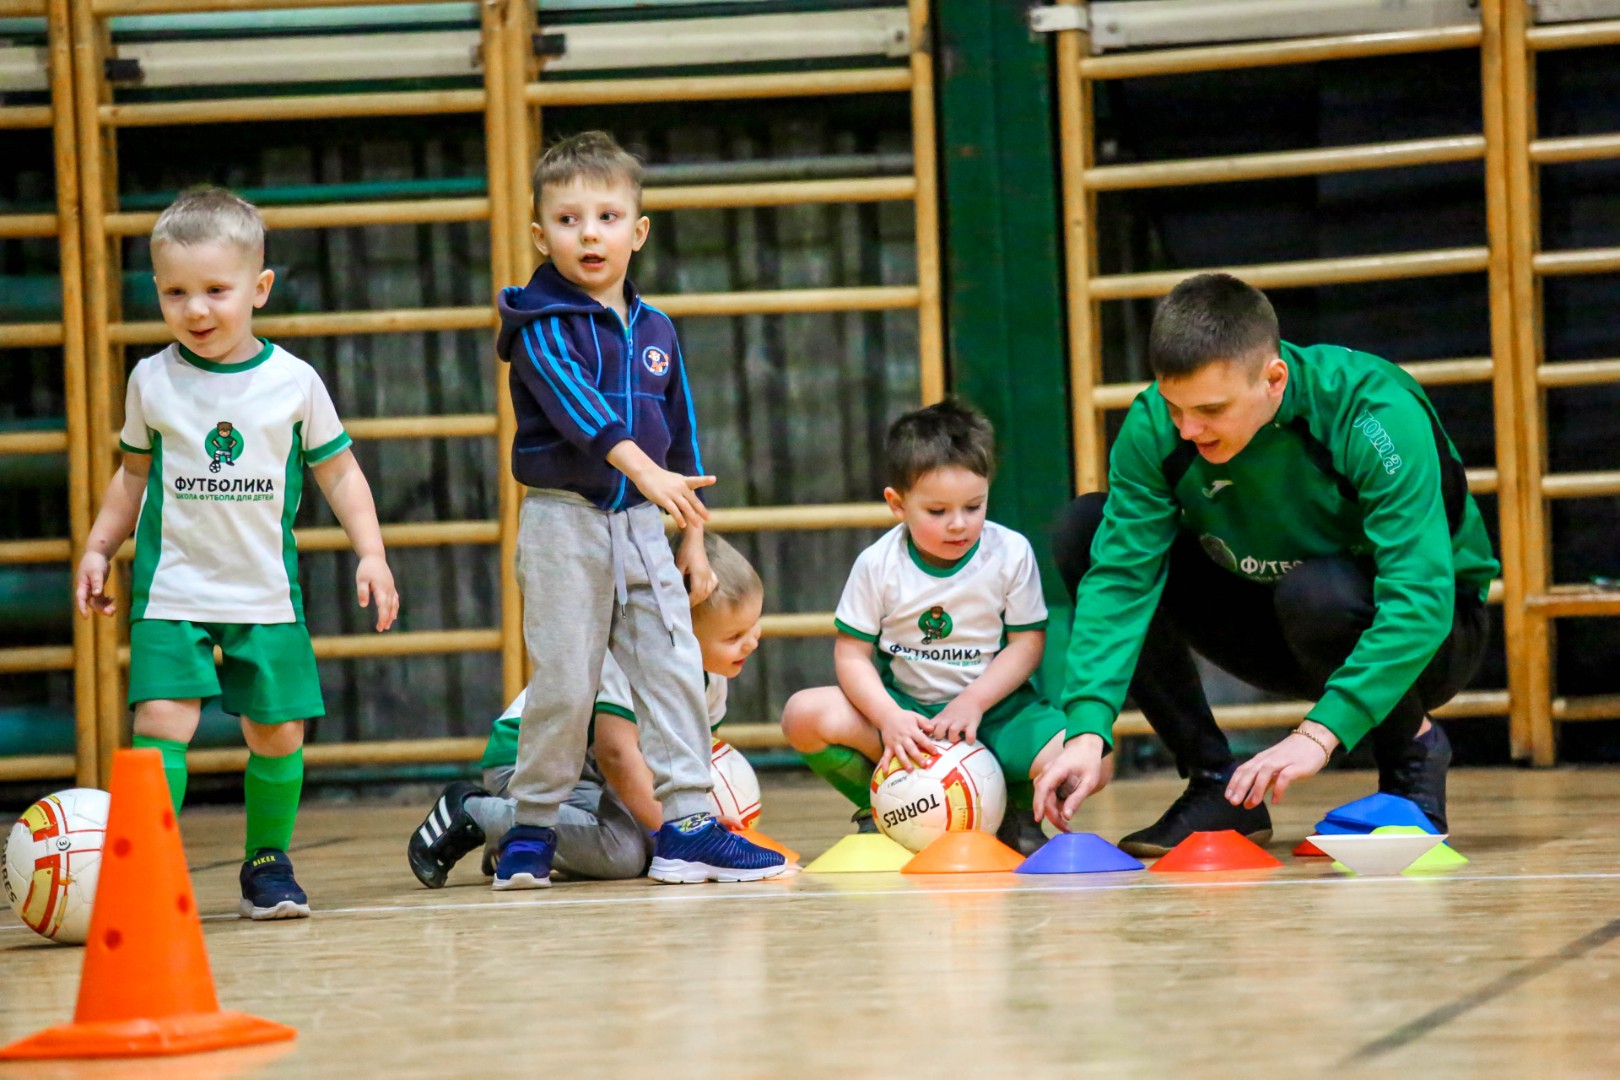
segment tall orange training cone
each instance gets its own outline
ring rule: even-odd
[[[1023,856],[991,834],[974,829],[960,831],[948,831],[930,843],[900,870],[907,874],[926,874],[1008,872],[1015,870],[1025,861]]]
[[[113,764],[110,811],[74,1022],[47,1029],[0,1050],[0,1059],[121,1057],[184,1054],[295,1038],[294,1028],[240,1013],[219,1010],[194,898],[158,750],[118,750]]]

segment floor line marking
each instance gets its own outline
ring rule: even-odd
[[[1548,874],[1384,876],[1295,878],[1278,880],[1207,881],[1029,885],[969,888],[919,887],[857,891],[778,891],[766,881],[746,890],[726,892],[678,892],[679,887],[646,887],[646,896],[560,897],[543,889],[531,900],[509,895],[499,900],[361,906],[340,908],[315,908],[316,916],[361,915],[477,909],[488,913],[544,906],[619,906],[631,904],[670,904],[775,900],[857,899],[903,895],[908,897],[1109,892],[1114,891],[1185,890],[1258,887],[1451,884],[1591,880],[1620,880],[1620,871]],[[203,914],[202,921],[238,921],[237,913]],[[19,924],[0,927],[0,933],[28,929]]]
[[[1356,1050],[1341,1062],[1341,1066],[1367,1062],[1405,1046],[1470,1012],[1517,989],[1527,983],[1620,937],[1620,919],[1616,919],[1568,944],[1556,952],[1515,968],[1482,987],[1409,1022]]]
[[[335,915],[385,914],[402,912],[476,909],[490,911],[505,907],[568,906],[618,906],[630,904],[653,904],[727,902],[758,900],[860,899],[869,897],[910,896],[1077,893],[1124,891],[1332,885],[1362,885],[1428,882],[1517,882],[1552,880],[1620,879],[1620,871],[1534,875],[1451,875],[1445,878],[1347,877],[1304,878],[1266,881],[1164,882],[1027,885],[1016,887],[943,888],[920,886],[911,888],[844,891],[834,889],[811,891],[778,891],[767,883],[757,883],[752,889],[723,892],[676,892],[674,888],[658,889],[649,885],[644,896],[586,897],[560,897],[538,889],[543,895],[529,899],[507,896],[501,900],[461,901],[316,909],[318,914]],[[204,916],[205,920],[237,918],[233,915]]]

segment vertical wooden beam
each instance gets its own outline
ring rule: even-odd
[[[1081,29],[1057,32],[1057,84],[1059,113],[1070,384],[1074,456],[1074,484],[1079,493],[1101,490],[1105,486],[1107,469],[1105,435],[1093,394],[1102,377],[1101,340],[1097,307],[1089,295],[1089,282],[1097,273],[1095,233],[1095,196],[1085,188],[1084,176],[1094,159],[1092,85],[1080,75],[1080,61],[1089,48],[1089,34]],[[1059,0],[1063,6],[1082,6],[1081,0]]]
[[[47,52],[52,109],[54,158],[62,304],[64,382],[68,444],[68,498],[72,559],[83,553],[92,515],[90,445],[94,430],[88,404],[85,364],[85,331],[79,179],[80,170],[73,70],[73,38],[68,0],[49,0],[47,7]],[[76,784],[95,787],[98,782],[98,709],[95,625],[73,613]]]
[[[512,192],[512,158],[521,151],[511,146],[513,124],[508,114],[524,109],[521,92],[522,73],[511,74],[511,51],[508,47],[510,11],[520,0],[501,0],[481,5],[481,46],[484,63],[486,160],[490,201],[491,273],[492,293],[512,283],[516,260],[513,204],[520,197]],[[521,495],[508,463],[516,427],[509,385],[509,366],[492,356],[497,401],[498,519],[500,523],[500,604],[502,700],[513,700],[525,684],[525,654],[522,631],[522,599],[516,575],[517,516]],[[514,80],[521,87],[516,95],[512,92]]]
[[[117,259],[105,228],[107,210],[116,205],[116,181],[112,130],[104,130],[99,120],[99,106],[112,98],[103,74],[108,40],[105,28],[92,12],[90,0],[69,0],[73,48],[74,106],[79,157],[79,202],[82,218],[83,323],[87,388],[88,507],[98,507],[117,465],[109,436],[115,427],[114,399],[123,383],[122,363],[114,364],[107,328],[121,304]],[[98,787],[110,780],[112,755],[123,744],[126,712],[123,670],[117,659],[124,619],[93,619],[98,734],[96,742]]]
[[[1518,480],[1519,578],[1522,599],[1544,593],[1551,583],[1547,506],[1541,489],[1546,460],[1544,394],[1535,375],[1544,355],[1541,286],[1532,266],[1539,243],[1538,177],[1528,149],[1536,134],[1535,61],[1525,37],[1531,15],[1528,5],[1517,0],[1502,0],[1499,38],[1505,151],[1503,160],[1508,208],[1511,296],[1512,358]],[[1518,668],[1522,702],[1509,721],[1512,756],[1543,766],[1554,763],[1556,751],[1551,705],[1553,693],[1554,639],[1549,617],[1533,608],[1523,609],[1517,641],[1508,631],[1509,666]]]
[[[1493,365],[1492,380],[1500,536],[1504,586],[1503,603],[1510,728],[1528,713],[1525,623],[1526,617],[1523,548],[1524,491],[1520,468],[1520,414],[1513,293],[1512,213],[1508,188],[1508,140],[1506,114],[1510,108],[1505,83],[1503,44],[1503,0],[1482,0],[1481,81],[1486,150],[1485,171],[1488,248],[1490,252],[1488,282]]]
[[[946,389],[941,288],[939,205],[933,57],[934,42],[929,0],[909,0],[912,141],[915,182],[915,220],[919,306],[920,393],[924,405],[942,399]]]

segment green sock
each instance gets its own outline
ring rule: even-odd
[[[859,810],[870,809],[870,781],[876,764],[854,749],[838,745],[829,745],[820,751],[800,754],[812,771],[830,784]]]
[[[174,812],[178,816],[186,792],[188,775],[186,761],[187,743],[135,734],[132,739],[132,746],[137,749],[153,748],[160,751],[163,761],[163,766],[171,797]]]
[[[1032,810],[1034,805],[1034,786],[1032,781],[1027,780],[1015,781],[1009,780],[1006,785],[1007,791],[1008,805],[1014,809],[1026,811]]]
[[[304,776],[303,754],[300,748],[291,754],[279,757],[269,757],[250,752],[244,780],[246,812],[246,856],[251,859],[262,847],[286,851],[290,845]]]

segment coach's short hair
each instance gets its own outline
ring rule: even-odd
[[[903,495],[925,474],[940,468],[959,467],[990,480],[995,470],[994,431],[988,419],[977,410],[955,398],[946,398],[939,403],[904,414],[889,427],[886,440],[888,484]]]
[[[636,156],[623,149],[611,135],[603,131],[594,130],[576,134],[560,140],[544,152],[537,162],[532,177],[533,210],[536,221],[541,219],[541,201],[543,190],[549,186],[570,184],[581,179],[607,185],[623,182],[631,186],[638,213],[640,209],[644,167]]]
[[[186,189],[160,215],[150,235],[152,247],[169,244],[190,245],[206,243],[228,243],[263,260],[265,228],[262,216],[256,207],[228,189],[209,184]]]
[[[1156,378],[1173,379],[1188,376],[1212,362],[1252,358],[1268,352],[1274,356],[1280,347],[1278,321],[1271,303],[1261,291],[1228,274],[1211,273],[1193,276],[1180,283],[1157,307],[1149,333],[1148,362]]]

